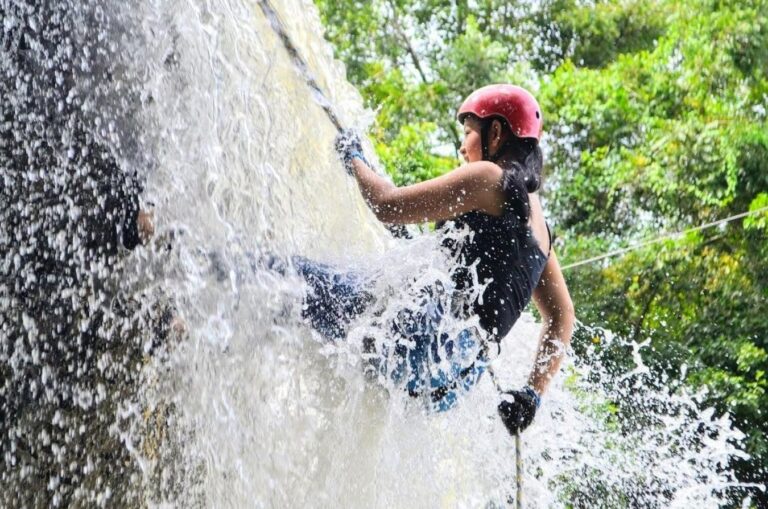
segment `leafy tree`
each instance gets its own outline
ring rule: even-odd
[[[653,236],[661,230],[677,230],[749,210],[759,210],[768,187],[768,142],[765,112],[766,83],[765,61],[754,57],[768,46],[764,21],[765,3],[700,3],[671,11],[672,21],[652,49],[622,55],[598,70],[565,61],[542,87],[543,110],[549,112],[550,130],[560,134],[551,140],[555,165],[550,203],[564,230],[564,259],[569,262],[625,244],[623,239]],[[603,268],[595,267],[568,274],[583,321],[603,325],[630,338],[651,339],[665,370],[689,366],[691,383],[709,388],[712,402],[731,413],[747,436],[747,449],[757,460],[739,465],[743,479],[764,479],[768,453],[768,422],[762,412],[768,405],[768,356],[768,298],[765,225],[764,214],[638,251]]]
[[[566,273],[581,322],[607,328],[628,339],[652,340],[648,362],[657,372],[685,376],[686,383],[707,388],[712,403],[731,414],[747,436],[747,450],[755,459],[734,464],[743,480],[762,481],[768,477],[768,421],[764,413],[768,405],[768,149],[768,2],[764,0],[693,0],[684,4],[670,0],[545,0],[539,3],[479,1],[409,0],[359,2],[315,0],[340,58],[347,62],[350,77],[379,116],[372,132],[380,157],[399,183],[412,183],[451,169],[450,145],[459,143],[454,111],[461,99],[478,86],[501,81],[520,83],[536,91],[545,115],[547,169],[546,204],[556,223],[557,245],[564,265],[671,233],[750,211],[750,215],[723,224],[646,244],[623,256],[577,267]],[[602,358],[620,369],[626,352],[605,352]],[[766,494],[758,494],[757,504],[768,505]]]

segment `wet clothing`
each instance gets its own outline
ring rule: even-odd
[[[379,348],[367,363],[366,369],[404,388],[413,398],[426,395],[429,408],[435,411],[446,411],[457,403],[459,390],[469,390],[480,378],[486,367],[477,359],[482,356],[482,349],[476,333],[467,328],[453,336],[438,331],[446,312],[438,293],[446,291],[435,285],[421,290],[418,304],[413,308],[399,311],[396,318],[388,324],[391,341],[373,348]],[[366,289],[365,279],[358,274],[341,272],[328,265],[296,256],[291,260],[294,267],[311,288],[302,308],[302,316],[312,327],[326,338],[337,341],[346,338],[350,322],[365,311],[374,298]]]
[[[310,322],[311,326],[328,339],[339,340],[346,337],[349,323],[363,312],[374,299],[373,295],[365,291],[363,279],[358,275],[350,272],[341,272],[328,265],[312,261],[303,257],[296,256],[291,259],[296,271],[305,279],[312,291],[306,297],[302,311],[302,317]]]
[[[405,389],[411,396],[418,397],[426,394],[428,407],[435,411],[444,411],[456,405],[459,390],[469,390],[479,379],[485,369],[483,363],[477,360],[483,352],[476,333],[466,328],[454,336],[439,331],[445,312],[439,293],[446,291],[437,285],[422,289],[416,306],[412,309],[402,309],[388,326],[392,342],[370,347],[377,350],[367,362],[367,369]],[[366,289],[365,277],[349,272],[341,272],[328,265],[315,262],[302,257],[293,257],[291,261],[295,269],[305,280],[310,288],[302,310],[302,315],[318,333],[331,340],[343,340],[347,335],[349,324],[367,308],[374,298]]]
[[[476,285],[487,285],[484,292],[477,298],[464,300],[462,312],[478,315],[481,325],[492,341],[499,342],[507,335],[529,302],[538,283],[549,255],[541,250],[527,221],[520,218],[528,214],[518,206],[522,198],[519,193],[525,192],[513,181],[510,171],[505,171],[501,185],[507,197],[503,215],[498,217],[475,211],[464,214],[445,224],[446,228],[468,228],[469,233],[457,241],[450,237],[443,244],[457,260],[458,268],[453,277],[457,291],[470,294]],[[476,270],[477,278],[475,282],[472,267]]]
[[[413,397],[420,397],[426,390],[428,397],[427,406],[434,411],[446,411],[457,404],[459,392],[468,390],[478,382],[485,370],[486,358],[478,335],[471,329],[463,329],[454,337],[444,332],[439,334],[439,327],[445,313],[443,306],[426,291],[418,311],[402,310],[392,328],[396,340],[394,353],[385,348],[379,364],[375,364],[381,374],[388,377],[397,384],[404,383],[406,391]]]
[[[414,397],[425,396],[431,409],[438,411],[448,410],[456,404],[459,392],[468,390],[482,377],[487,359],[481,335],[498,343],[510,330],[528,303],[544,269],[548,255],[541,250],[527,222],[527,201],[517,193],[519,188],[506,171],[502,184],[507,197],[504,213],[499,217],[477,212],[469,212],[439,226],[448,229],[467,229],[466,234],[448,235],[443,243],[458,265],[452,277],[455,288],[445,289],[436,285],[422,289],[418,309],[403,309],[389,326],[393,341],[380,346],[370,364],[378,374],[405,388]],[[316,330],[329,339],[343,339],[352,320],[364,312],[374,298],[366,289],[365,279],[356,274],[339,272],[331,267],[295,256],[292,261],[297,271],[307,282],[311,290],[305,301],[303,316]],[[460,318],[476,314],[485,335],[474,329],[465,329],[452,336],[439,330],[446,313],[444,292],[451,292],[451,311]],[[484,291],[472,294],[484,287]]]

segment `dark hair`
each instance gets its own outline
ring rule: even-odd
[[[533,138],[521,138],[512,134],[507,122],[502,118],[495,117],[484,120],[481,131],[481,137],[483,145],[483,158],[496,163],[503,158],[510,160],[502,169],[512,171],[523,182],[528,193],[536,192],[541,186],[543,162],[543,156],[537,140]],[[510,135],[507,140],[492,157],[488,154],[487,138],[493,120],[498,120],[502,126],[502,130],[510,131]]]
[[[489,156],[487,144],[488,135],[492,121],[497,120],[501,123],[502,129],[511,130],[503,118],[494,117],[483,121],[481,132],[483,155],[484,159],[494,162],[506,159],[502,168],[504,172],[503,184],[508,194],[519,199],[508,201],[508,205],[517,213],[523,224],[527,224],[529,217],[529,202],[527,194],[535,192],[540,189],[542,181],[543,157],[538,141],[534,138],[521,138],[511,134],[506,141],[493,156]]]

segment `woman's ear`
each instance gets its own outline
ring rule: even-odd
[[[495,153],[501,147],[503,140],[503,128],[502,124],[498,119],[494,119],[491,123],[490,128],[488,132],[488,147],[491,153]]]
[[[491,136],[494,141],[499,142],[501,141],[502,134],[503,128],[502,123],[497,119],[492,120],[492,132]]]

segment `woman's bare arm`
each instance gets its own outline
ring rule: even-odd
[[[378,175],[359,159],[355,159],[353,163],[354,173],[365,199],[380,221],[392,224],[403,224],[450,219],[466,212],[476,210],[497,216],[503,214],[504,196],[501,184],[502,171],[497,165],[485,161],[469,163],[442,176],[421,183],[398,188]]]
[[[528,383],[540,395],[545,392],[551,380],[558,371],[566,350],[571,340],[575,319],[574,307],[554,250],[552,250],[537,287],[533,294],[533,300],[542,317],[542,331],[540,336],[539,345],[533,369]]]

